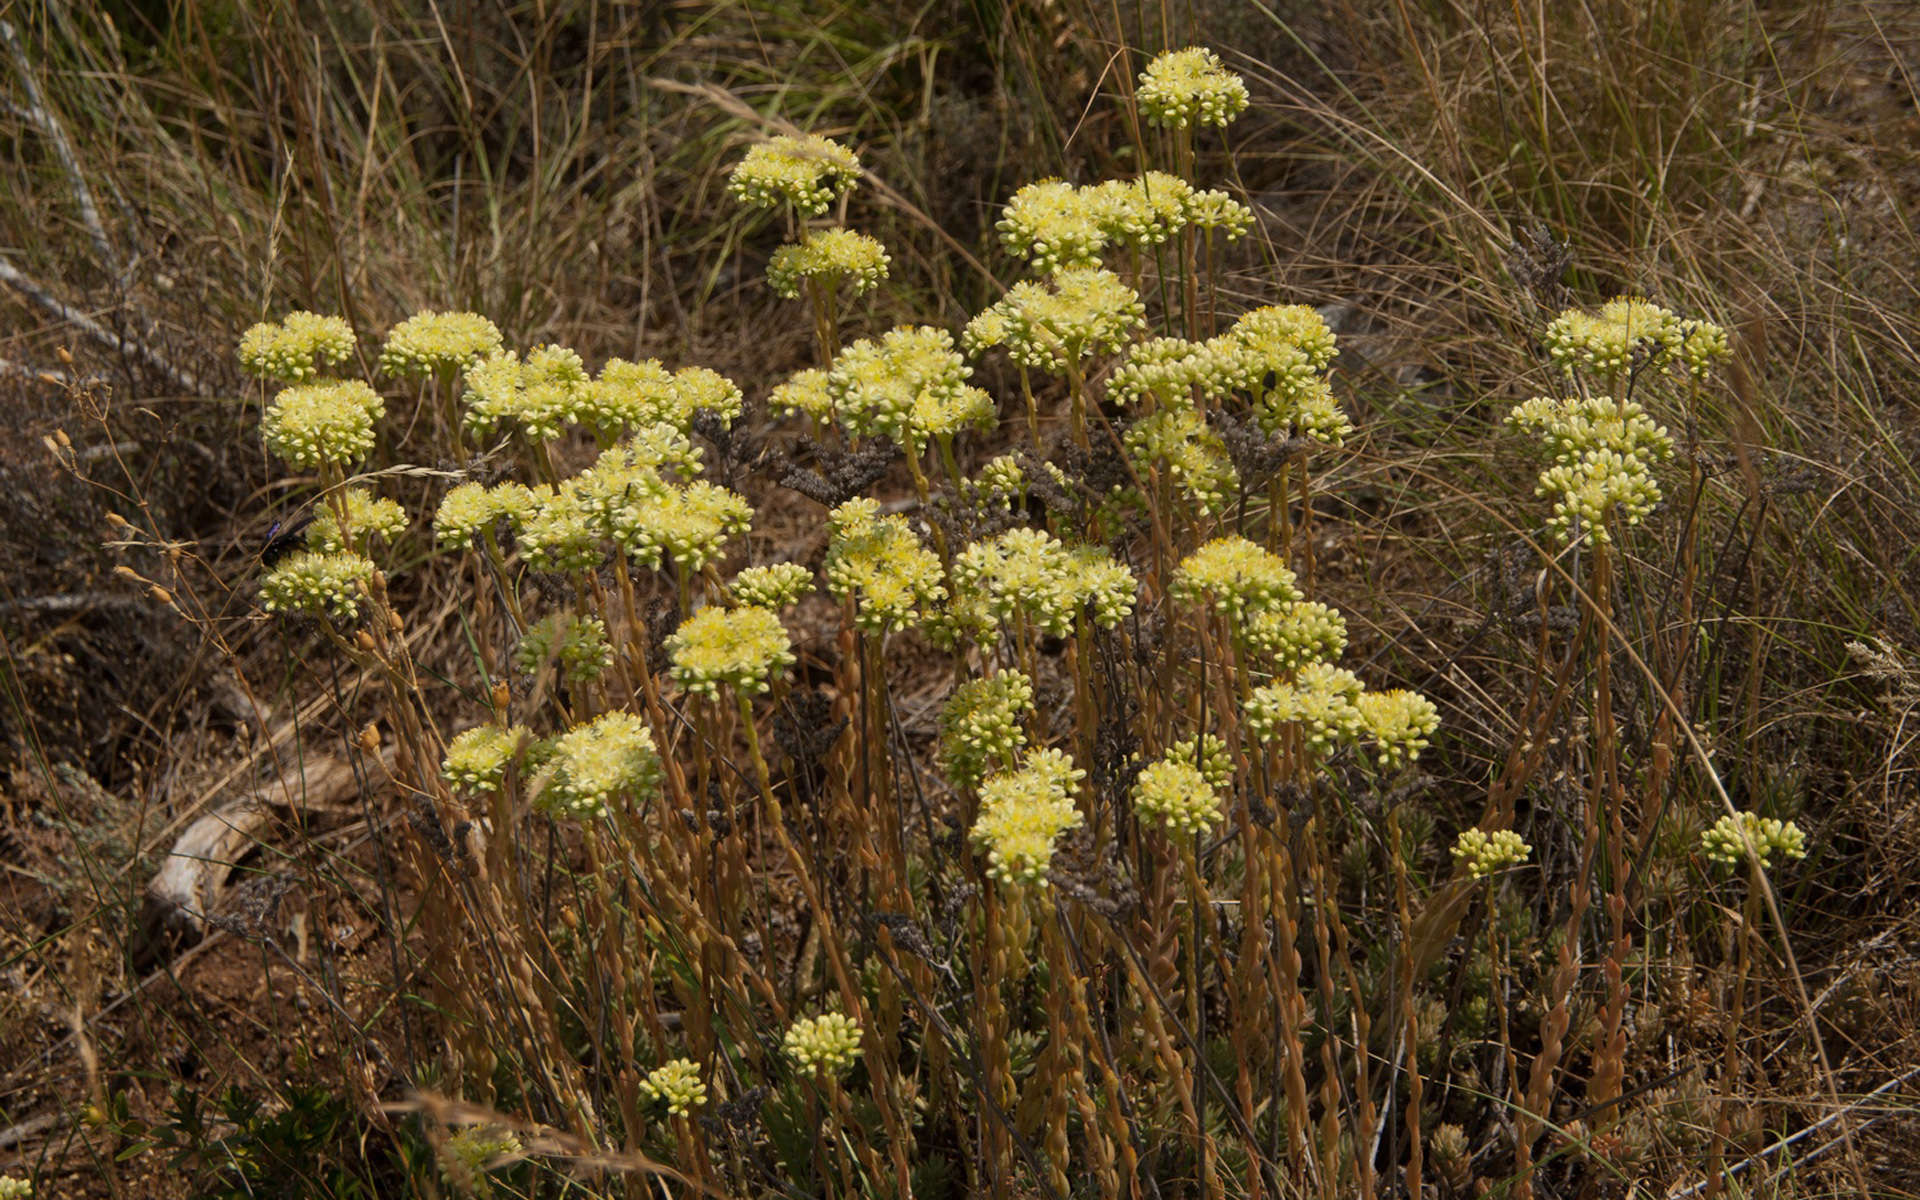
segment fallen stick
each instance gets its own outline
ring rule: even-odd
[[[217,911],[231,888],[229,881],[241,862],[262,843],[259,835],[276,806],[301,811],[332,811],[343,807],[361,788],[361,775],[350,760],[330,757],[292,764],[285,775],[197,818],[182,832],[146,889],[136,956],[152,960],[199,941],[206,931],[209,915]],[[392,769],[392,749],[382,753],[382,770]]]

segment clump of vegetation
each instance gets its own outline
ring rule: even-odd
[[[1842,945],[1832,879],[1886,847],[1808,806],[1802,752],[1777,710],[1845,633],[1890,713],[1915,693],[1900,648],[1867,619],[1761,620],[1772,572],[1803,553],[1779,513],[1804,483],[1797,429],[1759,399],[1766,376],[1741,296],[1591,252],[1579,263],[1544,229],[1488,240],[1498,206],[1549,197],[1589,243],[1659,241],[1628,188],[1581,194],[1543,126],[1555,77],[1524,37],[1528,83],[1512,111],[1445,110],[1416,173],[1262,63],[1193,46],[1079,75],[1070,155],[1008,157],[971,241],[929,216],[951,148],[927,128],[843,123],[798,95],[754,137],[670,152],[692,203],[634,227],[708,248],[682,338],[554,316],[570,303],[521,265],[388,282],[355,250],[323,289],[277,253],[245,264],[278,300],[236,341],[248,404],[230,407],[299,509],[254,560],[207,572],[232,590],[214,607],[185,582],[202,564],[148,512],[110,518],[127,575],[244,683],[279,646],[292,732],[261,731],[283,796],[348,778],[268,839],[255,802],[210,862],[244,864],[228,906],[169,918],[257,953],[282,1058],[245,1089],[150,1088],[97,1061],[82,1000],[69,1021],[86,1071],[75,1144],[219,1192],[634,1195],[660,1188],[722,1194],[1427,1197],[1615,1195],[1626,1180],[1713,1196],[1744,1187],[1816,1132],[1837,1185],[1867,1188],[1850,1094],[1880,1086],[1865,1039],[1837,1040],[1847,980],[1809,984]],[[1318,135],[1389,179],[1346,194],[1394,214],[1459,300],[1353,314],[1341,255],[1282,266],[1273,145]],[[597,203],[602,171],[576,129],[552,153],[457,158],[489,176],[495,237],[517,181]],[[1380,77],[1436,81],[1447,22],[1423,14]],[[753,362],[694,332],[725,305],[755,334]],[[1002,13],[1006,43],[1070,45],[1038,10]],[[85,955],[107,902],[25,955]],[[1620,117],[1659,141],[1659,73]],[[104,871],[62,890],[133,908]],[[1707,147],[1662,141],[1681,190]],[[739,119],[738,98],[704,83],[691,91]],[[598,240],[555,233],[567,254],[604,255]],[[293,877],[309,887],[293,918],[276,908]],[[1867,571],[1853,548],[1828,554],[1833,572]],[[1585,61],[1565,77],[1614,95]],[[646,76],[649,105],[685,84]],[[1473,171],[1489,142],[1511,171]],[[1796,678],[1769,676],[1789,641]],[[64,431],[46,445],[79,473]],[[1500,87],[1515,66],[1487,41]]]
[[[1170,169],[1076,188],[1051,180],[1020,189],[999,225],[1008,249],[1037,270],[964,329],[907,324],[842,340],[890,254],[841,223],[863,172],[851,150],[823,137],[775,138],[734,167],[730,192],[779,216],[792,240],[769,259],[769,286],[811,304],[818,359],[781,386],[793,456],[882,452],[905,468],[915,502],[897,516],[860,494],[802,499],[831,534],[820,566],[751,561],[755,506],[718,465],[747,423],[775,438],[732,382],[703,366],[609,361],[596,373],[570,348],[504,349],[484,316],[423,313],[397,325],[378,358],[403,398],[484,456],[495,483],[455,482],[438,503],[434,543],[465,560],[477,711],[443,714],[424,692],[390,574],[369,540],[401,535],[399,509],[347,479],[372,451],[382,397],[366,382],[315,378],[317,360],[345,362],[338,321],[297,312],[242,339],[249,367],[287,385],[268,406],[264,438],[288,466],[318,471],[324,517],[261,584],[268,608],[310,613],[340,659],[377,680],[421,818],[409,859],[429,941],[424,980],[449,1037],[442,1085],[461,1098],[491,1099],[509,1077],[524,1107],[595,1147],[668,1156],[688,1179],[734,1193],[765,1185],[757,1170],[847,1193],[912,1194],[930,1155],[970,1194],[1128,1194],[1190,1176],[1204,1193],[1370,1195],[1417,1183],[1456,1068],[1408,1053],[1450,1020],[1413,945],[1412,906],[1447,888],[1478,889],[1498,930],[1486,962],[1527,997],[1533,1031],[1504,997],[1496,1030],[1512,1132],[1492,1151],[1523,1195],[1577,1053],[1597,1131],[1620,1127],[1634,926],[1626,904],[1631,864],[1679,814],[1631,802],[1628,781],[1648,769],[1625,750],[1612,713],[1614,564],[1635,526],[1656,517],[1673,440],[1648,409],[1695,402],[1728,352],[1721,328],[1629,297],[1559,316],[1542,331],[1563,386],[1512,410],[1511,425],[1547,448],[1548,533],[1581,552],[1578,577],[1554,563],[1582,619],[1537,623],[1538,705],[1591,704],[1585,844],[1558,931],[1491,915],[1529,860],[1511,787],[1455,843],[1453,879],[1399,829],[1421,755],[1447,732],[1433,700],[1343,665],[1347,622],[1314,593],[1312,495],[1354,428],[1327,384],[1338,341],[1317,311],[1270,296],[1228,313],[1211,269],[1214,238],[1246,229],[1239,201],[1203,188],[1192,136],[1243,111],[1246,86],[1203,49],[1157,58],[1140,77],[1140,114],[1169,130]],[[935,778],[911,759],[892,661],[903,646],[948,685]],[[1571,1031],[1588,902],[1604,892],[1604,984],[1587,1034]],[[833,597],[839,624],[802,627],[825,706],[796,704],[794,608],[816,593]],[[1357,943],[1343,897],[1384,890],[1398,899],[1385,954]],[[536,890],[539,853],[570,864],[567,936],[554,941]],[[755,1134],[691,1115],[755,1097],[772,1160],[741,1157]],[[1002,348],[1018,372],[1017,398],[968,382]],[[1778,820],[1750,834],[1756,872],[1798,832]],[[1012,441],[1028,455],[985,479],[963,469]],[[1745,847],[1729,817],[1708,834],[1710,857],[1732,861]],[[1558,663],[1588,663],[1592,694],[1579,698]],[[328,339],[285,350],[293,330],[328,330]],[[555,822],[550,849],[529,836],[541,815]]]

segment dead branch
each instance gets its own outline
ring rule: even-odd
[[[53,110],[44,100],[24,49],[11,22],[0,21],[0,39],[5,42],[14,66],[14,70],[27,99],[24,106],[12,106],[23,119],[37,128],[48,141],[70,185],[83,223],[87,229],[103,268],[117,280],[123,280],[122,268],[105,229],[98,207],[72,144]]]
[[[181,834],[147,888],[141,924],[142,956],[166,955],[174,946],[196,943],[205,933],[208,916],[219,908],[228,891],[228,881],[241,861],[260,843],[260,834],[276,806],[311,812],[342,808],[361,787],[361,772],[351,760],[331,757],[292,765],[286,774],[198,818]],[[393,750],[389,748],[382,757],[383,768],[391,770]]]
[[[202,384],[194,374],[176,365],[160,352],[145,344],[128,340],[62,300],[4,258],[0,258],[0,282],[4,282],[51,314],[116,352],[137,358],[163,374],[183,394],[204,395]]]

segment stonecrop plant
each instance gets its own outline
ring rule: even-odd
[[[1457,838],[1402,836],[1400,809],[1449,731],[1440,705],[1364,656],[1315,576],[1314,489],[1356,429],[1333,378],[1337,339],[1313,307],[1215,287],[1218,250],[1255,226],[1252,209],[1202,175],[1205,145],[1249,106],[1246,83],[1198,47],[1155,58],[1135,93],[1159,168],[1081,186],[1041,178],[1014,191],[997,226],[1020,279],[963,326],[865,327],[858,308],[892,269],[888,248],[855,227],[863,168],[854,151],[822,136],[778,137],[745,152],[727,190],[782,224],[765,283],[810,307],[817,359],[758,397],[700,363],[590,361],[567,346],[521,343],[479,313],[421,312],[392,326],[372,380],[331,377],[353,359],[355,333],[342,319],[299,312],[246,333],[241,364],[274,384],[260,431],[269,453],[314,481],[319,519],[258,584],[262,609],[300,620],[382,690],[370,713],[400,744],[394,775],[413,810],[405,853],[430,953],[416,985],[441,1021],[441,1087],[558,1128],[598,1154],[663,1156],[696,1187],[718,1194],[910,1195],[1422,1196],[1426,1120],[1431,958],[1413,946],[1413,900],[1487,897],[1486,970],[1538,975],[1542,1031],[1529,1055],[1482,1007],[1458,1035],[1505,1041],[1511,1066],[1471,1087],[1514,1110],[1498,1155],[1525,1192],[1564,1060],[1578,944],[1597,857],[1589,847],[1556,951],[1511,946],[1496,898],[1531,869],[1512,794]],[[1655,421],[1649,381],[1703,388],[1727,344],[1717,327],[1629,298],[1554,321],[1545,342],[1566,387],[1513,408],[1510,425],[1543,446],[1551,538],[1582,548],[1590,603],[1607,612],[1615,555],[1658,511],[1673,438]],[[437,690],[416,664],[399,577],[426,552],[460,580],[469,675]],[[1599,660],[1589,828],[1615,897],[1630,866],[1603,633],[1581,642]],[[405,461],[407,427],[467,454],[410,531],[401,490],[363,464]],[[1749,822],[1708,831],[1706,856],[1776,868],[1803,852],[1792,826]],[[821,533],[813,557],[762,562],[754,535],[768,506],[803,510]],[[1596,1017],[1594,1101],[1620,1096],[1606,1070],[1627,987],[1616,981]],[[1394,932],[1371,946],[1349,926],[1361,894]],[[1620,981],[1629,934],[1618,911],[1606,978]],[[466,1174],[508,1142],[455,1151]]]

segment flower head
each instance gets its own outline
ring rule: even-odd
[[[600,535],[611,539],[633,560],[658,570],[670,554],[678,568],[697,573],[723,553],[728,542],[748,529],[754,512],[740,494],[703,480],[681,485],[662,476],[663,469],[690,471],[699,458],[684,434],[667,425],[650,425],[620,446],[602,453],[595,466],[576,479],[573,486],[590,515],[590,524]]]
[[[1181,338],[1163,337],[1137,342],[1128,349],[1126,358],[1110,375],[1107,387],[1107,397],[1122,405],[1149,396],[1164,404],[1177,398],[1189,398],[1194,385],[1202,380],[1207,365],[1204,348]]]
[[[1233,618],[1305,599],[1298,588],[1295,575],[1279,556],[1240,536],[1230,535],[1210,540],[1187,556],[1176,569],[1171,589],[1173,595],[1188,602],[1206,601],[1219,611]]]
[[[1186,223],[1196,228],[1218,232],[1228,241],[1237,240],[1253,226],[1254,214],[1250,208],[1218,189],[1191,192],[1184,202]]]
[[[1229,331],[1209,341],[1197,369],[1210,395],[1239,390],[1254,397],[1254,412],[1264,430],[1339,444],[1353,428],[1333,397],[1324,374],[1335,354],[1335,337],[1317,311],[1302,305],[1266,306],[1243,314]]]
[[[1765,817],[1749,810],[1736,815],[1723,816],[1701,836],[1702,847],[1708,858],[1725,867],[1735,866],[1746,859],[1746,844],[1750,841],[1763,869],[1771,866],[1776,854],[1785,859],[1803,859],[1806,854],[1806,835],[1794,822]]]
[[[696,413],[706,413],[716,417],[724,425],[730,426],[743,412],[743,392],[732,380],[709,368],[691,365],[674,372],[673,385],[681,416],[674,424],[683,429]]]
[[[728,585],[728,594],[735,603],[777,610],[792,606],[814,589],[814,572],[800,563],[786,562],[745,568],[736,573]]]
[[[548,486],[530,491],[532,503],[512,515],[519,550],[528,565],[537,570],[568,572],[586,571],[598,567],[606,557],[590,504],[579,488],[570,486],[557,489]]]
[[[1390,691],[1361,693],[1356,702],[1366,734],[1372,742],[1377,760],[1382,766],[1395,766],[1412,761],[1428,744],[1428,739],[1439,726],[1438,710],[1432,702],[1416,692],[1395,689]]]
[[[828,1013],[818,1017],[797,1020],[788,1029],[783,1040],[783,1048],[788,1057],[803,1071],[838,1074],[848,1069],[861,1054],[862,1031],[858,1021],[842,1013]]]
[[[324,464],[344,465],[363,457],[374,445],[374,423],[385,414],[384,400],[362,381],[299,384],[281,391],[265,414],[261,430],[267,448],[291,466],[309,470]]]
[[[495,725],[480,725],[462,732],[449,743],[443,763],[442,777],[468,792],[490,793],[499,790],[509,765],[528,737],[526,729],[517,725],[504,729]]]
[[[1224,791],[1232,786],[1235,773],[1234,759],[1227,742],[1219,736],[1209,733],[1179,740],[1170,745],[1163,758],[1193,763],[1200,771],[1209,784],[1217,790]]]
[[[1029,751],[1020,769],[990,777],[980,787],[979,815],[971,832],[972,839],[988,852],[987,875],[1005,884],[1045,885],[1056,841],[1061,834],[1082,824],[1083,817],[1074,805],[1072,791],[1085,774],[1063,752],[1052,750]]]
[[[765,608],[749,605],[730,609],[706,607],[687,620],[666,640],[675,681],[689,693],[704,693],[715,698],[723,684],[747,695],[768,690],[771,676],[794,663],[790,640],[776,613]]]
[[[1188,201],[1195,195],[1192,186],[1177,176],[1149,170],[1135,181],[1107,180],[1082,190],[1108,243],[1138,247],[1150,247],[1166,243],[1188,223]]]
[[[503,515],[496,503],[495,493],[479,483],[469,482],[457,486],[448,492],[437,509],[434,521],[436,542],[444,548],[467,549]]]
[[[1513,408],[1507,422],[1542,438],[1555,460],[1539,477],[1538,494],[1558,497],[1549,525],[1567,540],[1579,533],[1603,544],[1613,540],[1608,524],[1617,515],[1627,526],[1638,524],[1661,500],[1660,488],[1651,471],[1651,464],[1672,455],[1672,438],[1635,402],[1621,402],[1604,396],[1558,400],[1539,396]]]
[[[847,194],[862,171],[855,153],[822,135],[782,136],[752,147],[730,174],[728,189],[740,202],[751,207],[773,207],[784,201],[792,204],[798,216],[811,217],[825,214],[834,202]]]
[[[1364,691],[1360,682],[1351,672],[1325,664],[1313,663],[1300,667],[1293,682],[1277,682],[1253,689],[1244,707],[1247,730],[1261,741],[1271,741],[1286,727],[1298,727],[1308,747],[1318,753],[1357,740],[1367,725],[1358,703]]]
[[[545,345],[530,352],[524,361],[512,351],[497,351],[470,363],[465,370],[467,412],[463,421],[476,434],[486,436],[502,423],[510,421],[531,441],[550,441],[558,437],[565,427],[579,419],[589,379],[580,356],[568,348]]]
[[[299,311],[288,314],[281,323],[261,322],[244,331],[237,353],[243,369],[258,377],[296,384],[315,379],[322,367],[343,363],[353,352],[356,340],[351,326],[342,318]]]
[[[1462,831],[1451,850],[1454,858],[1466,865],[1473,878],[1478,879],[1525,862],[1531,854],[1531,847],[1514,831],[1505,829],[1490,832],[1477,828]]]
[[[537,621],[527,628],[515,650],[515,664],[523,673],[534,674],[550,661],[555,662],[568,682],[583,683],[599,677],[612,664],[613,654],[604,623],[597,617],[582,617],[568,613],[557,613]]]
[[[822,424],[834,418],[833,398],[828,386],[829,378],[827,371],[815,368],[807,368],[797,372],[770,393],[767,403],[770,410],[779,415],[803,414]]]
[[[1222,816],[1222,799],[1212,782],[1192,758],[1170,755],[1146,766],[1136,778],[1132,792],[1135,810],[1144,823],[1157,826],[1171,833],[1191,834],[1203,832],[1217,824]]]
[[[1277,673],[1291,671],[1308,662],[1329,662],[1338,658],[1347,644],[1347,628],[1344,620],[1336,610],[1320,602],[1298,600],[1247,613],[1235,626],[1234,634],[1244,648]]]
[[[398,503],[390,499],[374,497],[369,489],[356,487],[345,490],[344,496],[353,546],[348,546],[348,537],[342,533],[337,515],[330,504],[320,505],[306,531],[306,541],[309,548],[320,552],[335,553],[351,549],[363,550],[376,535],[391,544],[410,524],[407,515]]]
[[[361,597],[375,569],[373,562],[359,554],[301,551],[287,555],[262,579],[261,606],[268,612],[301,611],[332,614],[344,618],[356,618]]]
[[[877,339],[861,339],[846,347],[834,360],[827,379],[827,392],[846,427],[858,436],[883,434],[919,453],[930,438],[948,438],[966,428],[991,429],[998,414],[988,394],[965,384],[971,370],[955,349],[952,336],[946,330],[925,326],[899,326]]]
[[[1239,76],[1226,71],[1215,53],[1205,48],[1191,48],[1162,54],[1152,60],[1142,74],[1137,95],[1142,113],[1154,124],[1182,128],[1195,124],[1224,126],[1244,111],[1250,101],[1246,85]]]
[[[437,312],[428,310],[414,315],[397,324],[389,333],[379,361],[381,371],[392,377],[415,377],[460,370],[500,350],[504,341],[499,330],[488,318],[469,312]]]
[[[1023,716],[1033,709],[1033,682],[1020,671],[1004,671],[981,678],[969,680],[956,687],[943,706],[940,717],[939,762],[949,781],[959,788],[975,788],[992,767],[1011,767],[1016,753],[1026,744]]]
[[[581,389],[575,405],[579,419],[604,437],[624,428],[637,428],[658,423],[682,429],[686,416],[674,386],[674,375],[655,358],[634,362],[614,357],[606,362],[598,375]]]
[[[855,625],[870,632],[903,628],[938,608],[948,598],[940,559],[923,545],[902,516],[879,514],[873,500],[857,499],[844,503],[829,514],[831,530],[825,568],[828,590],[837,598],[856,601]]]
[[[1128,427],[1122,442],[1142,475],[1157,467],[1164,467],[1167,479],[1202,512],[1219,512],[1239,487],[1239,477],[1227,453],[1224,441],[1191,406],[1181,405],[1161,408]]]
[[[537,803],[548,811],[579,818],[597,816],[607,812],[610,801],[619,797],[646,798],[658,791],[663,775],[661,760],[645,721],[633,714],[616,709],[562,735],[554,745],[553,775]]]
[[[463,1191],[479,1193],[486,1189],[485,1174],[490,1168],[505,1165],[523,1153],[523,1145],[512,1132],[496,1126],[472,1125],[448,1137],[440,1148],[440,1165],[449,1182]]]
[[[1100,253],[1110,237],[1100,222],[1098,207],[1088,194],[1061,180],[1048,178],[1021,187],[1008,202],[996,226],[1008,251],[1046,274],[1065,267],[1097,267]]]
[[[649,1098],[666,1102],[670,1115],[685,1116],[706,1103],[708,1095],[707,1087],[700,1078],[697,1065],[689,1059],[673,1059],[650,1071],[638,1089]]]
[[[955,592],[962,604],[953,618],[983,633],[988,621],[1025,620],[1041,631],[1060,637],[1071,633],[1079,614],[1091,604],[1096,622],[1109,629],[1132,611],[1136,589],[1131,571],[1098,547],[1069,548],[1047,531],[1020,527],[972,544],[956,556],[953,567]]]
[[[810,281],[831,292],[844,287],[845,295],[856,296],[871,290],[887,276],[890,258],[880,241],[868,235],[850,230],[837,228],[808,233],[801,242],[782,246],[773,253],[768,266],[768,282],[776,294],[790,299],[799,297],[803,283]]]
[[[1697,377],[1707,375],[1713,364],[1731,353],[1725,329],[1709,322],[1683,319],[1671,311],[1640,297],[1620,296],[1602,305],[1596,314],[1573,309],[1565,310],[1549,325],[1544,338],[1551,358],[1569,369],[1578,366],[1615,376],[1630,368],[1636,352],[1651,356],[1665,370],[1683,369]]]
[[[1045,284],[1029,282],[1017,284],[991,310],[1001,314],[996,322],[969,325],[972,343],[984,348],[992,336],[1005,343],[1013,360],[1022,366],[1058,372],[1094,353],[1117,351],[1143,320],[1144,309],[1139,296],[1113,273],[1098,267],[1073,267],[1060,270]]]

